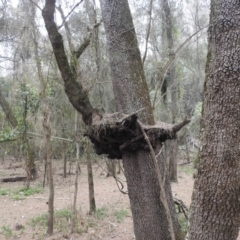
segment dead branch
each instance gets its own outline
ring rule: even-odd
[[[113,176],[110,172],[105,169],[97,162],[98,167],[99,167],[104,171],[109,174],[112,175],[112,176],[115,180],[117,186],[120,192],[124,194],[128,194],[128,192],[124,191],[123,192],[124,186],[124,185],[125,184],[121,183],[125,181],[119,178],[120,177]],[[119,185],[120,183],[120,187]]]
[[[184,204],[182,200],[175,198],[174,197],[174,202],[175,204],[178,208],[179,212],[182,212],[187,220],[188,220],[188,215],[189,211],[185,204]]]
[[[1,182],[13,182],[22,181],[26,181],[27,179],[26,175],[25,177],[17,177],[5,178],[1,179]]]
[[[175,133],[179,131],[179,129],[180,131],[182,127],[183,127],[191,121],[192,120],[188,119],[187,115],[182,122],[174,125],[173,125],[172,129],[174,133],[175,131]]]
[[[62,24],[57,28],[60,29],[64,24],[66,20],[71,14],[83,1],[84,0],[82,0],[78,2],[71,10],[63,20]]]

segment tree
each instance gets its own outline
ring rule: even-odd
[[[204,99],[202,121],[201,125],[202,133],[201,139],[202,143],[202,149],[200,153],[199,165],[194,187],[191,209],[188,239],[200,240],[217,239],[237,239],[240,224],[239,219],[240,209],[239,200],[240,194],[239,189],[240,185],[239,164],[239,159],[240,155],[239,148],[240,124],[239,101],[240,91],[239,72],[239,48],[237,43],[239,34],[239,15],[240,7],[239,2],[233,1],[223,1],[211,0],[211,7],[210,21],[208,33],[209,42],[206,69],[206,75],[204,87]]]
[[[167,39],[168,51],[168,56],[170,60],[174,55],[174,49],[173,28],[171,9],[167,0],[162,0],[162,5],[164,13],[164,20]],[[168,71],[168,79],[169,83],[165,83],[169,86],[171,94],[171,113],[172,123],[174,124],[176,121],[177,116],[178,112],[177,93],[176,69],[174,62]],[[170,180],[173,181],[177,181],[177,160],[178,144],[177,139],[175,139],[169,142],[169,166]]]
[[[132,152],[122,149],[117,145],[115,150],[110,140],[104,139],[102,148],[108,146],[110,151],[109,155],[114,152],[113,157],[117,156],[123,159],[129,194],[133,216],[136,239],[181,239],[181,236],[173,201],[168,174],[165,170],[165,163],[159,153],[158,160],[162,179],[159,179],[155,166],[147,145],[140,131],[141,127],[134,128],[136,135],[140,138],[140,146],[143,142],[143,148],[138,147],[136,151]],[[139,113],[140,119],[144,124],[154,125],[154,120],[140,54],[130,11],[127,0],[121,1],[101,1],[102,14],[106,32],[110,64],[113,81],[113,87],[117,109],[118,111],[130,114],[142,109]],[[70,101],[77,110],[82,114],[84,122],[90,129],[91,140],[98,144],[98,140],[91,133],[91,125],[104,117],[98,114],[91,104],[87,92],[77,80],[77,76],[75,66],[70,64],[64,50],[63,40],[54,21],[55,0],[47,0],[42,13],[58,66],[62,75],[66,93]],[[179,125],[176,125],[156,127],[161,134],[156,139],[153,135],[154,149],[157,154],[162,146],[162,141],[176,137],[176,132],[189,121],[185,121]],[[163,190],[166,195],[167,207],[163,202],[161,192]],[[72,57],[76,58],[80,57],[79,51],[74,51]],[[163,184],[165,189],[160,190],[160,182],[163,178]],[[151,126],[145,130],[151,135]],[[135,134],[131,130],[132,138]],[[128,144],[126,141],[122,144]],[[130,138],[130,142],[134,140]],[[134,120],[134,127],[136,123]]]
[[[18,123],[17,120],[12,112],[12,110],[10,106],[9,105],[9,104],[4,97],[0,88],[0,104],[5,114],[8,121],[11,126],[11,127],[16,128]]]

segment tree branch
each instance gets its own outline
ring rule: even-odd
[[[71,68],[66,55],[64,46],[62,36],[58,31],[58,29],[54,20],[55,4],[55,0],[46,0],[44,10],[43,8],[42,14],[45,24],[53,49],[54,54],[60,71],[64,82],[65,91],[70,101],[75,109],[82,114],[83,120],[87,126],[92,124],[93,108],[88,97],[88,93],[83,87],[77,80],[77,74],[74,68]]]
[[[64,25],[66,20],[70,15],[83,1],[84,0],[82,0],[76,4],[67,15],[63,20],[62,24],[57,28],[59,29]]]
[[[174,133],[178,132],[178,131],[192,120],[188,119],[187,115],[182,122],[177,124],[173,125],[172,130]]]
[[[208,27],[208,25],[200,29],[185,40],[177,49],[172,55],[169,59],[167,63],[165,65],[162,70],[162,72],[159,77],[159,80],[163,80],[161,81],[163,82],[159,81],[156,87],[155,88],[156,91],[155,92],[154,98],[152,106],[153,110],[155,107],[156,99],[157,97],[158,89],[161,89],[164,83],[164,75],[165,75],[167,71],[175,60],[177,55],[180,51],[191,39],[193,37],[198,33],[204,29]]]
[[[89,30],[88,34],[84,39],[84,41],[79,48],[75,51],[74,52],[75,55],[77,59],[80,57],[90,43],[91,37],[92,37],[92,33],[93,29],[94,29],[100,26],[101,22],[100,20],[100,22],[95,24],[91,30]]]
[[[0,90],[0,104],[3,110],[10,125],[14,128],[18,125],[17,119],[15,117],[12,112],[11,108],[6,100],[3,95],[1,89]]]

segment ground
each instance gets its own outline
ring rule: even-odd
[[[129,240],[134,239],[133,227],[129,201],[128,196],[119,191],[115,181],[112,177],[106,178],[106,173],[102,170],[106,166],[99,160],[93,164],[94,182],[95,195],[97,208],[96,216],[89,216],[87,171],[85,165],[81,165],[82,172],[79,177],[79,184],[77,200],[78,216],[78,226],[76,226],[76,234],[69,235],[70,215],[74,192],[74,188],[75,174],[67,175],[67,179],[62,177],[62,161],[54,160],[55,207],[56,215],[55,231],[53,236],[46,238],[44,235],[46,230],[45,223],[45,218],[48,208],[47,204],[48,198],[48,192],[47,187],[42,188],[43,176],[42,166],[40,167],[39,176],[35,181],[31,182],[31,192],[23,191],[24,183],[22,182],[4,183],[0,181],[0,239],[20,239],[24,240],[31,239],[71,239],[88,240],[92,239],[117,240]],[[172,183],[172,189],[174,197],[181,199],[189,208],[193,185],[193,170],[191,165],[183,165],[179,167],[178,178],[178,183]],[[0,166],[0,178],[19,176],[24,176],[26,172],[21,168],[9,168],[10,160]],[[121,174],[117,176],[124,181],[124,174]],[[124,182],[125,188],[126,191],[126,183]]]

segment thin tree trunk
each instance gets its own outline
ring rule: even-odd
[[[186,147],[186,151],[187,163],[190,163],[189,147],[188,145],[187,136],[186,132],[185,131],[184,142]]]
[[[76,169],[75,178],[74,191],[74,195],[72,211],[71,221],[70,230],[71,235],[74,231],[74,229],[76,222],[77,212],[76,205],[77,199],[78,187],[78,183],[79,167],[79,160],[77,160],[76,163]]]
[[[89,213],[90,215],[96,212],[96,206],[94,192],[94,183],[93,178],[92,167],[90,151],[90,144],[88,140],[87,143],[86,151],[87,157],[87,163],[88,177],[89,193],[89,208],[90,206]]]
[[[145,48],[142,61],[143,65],[144,65],[147,55],[148,49],[148,43],[150,35],[151,29],[152,18],[153,0],[150,0],[149,7],[149,11],[148,9],[149,14],[149,18],[146,32],[145,47]]]
[[[171,10],[169,5],[168,0],[162,0],[162,4],[164,13],[164,18],[165,22],[167,39],[168,49],[168,54],[169,60],[174,54],[174,45],[173,32],[173,28]],[[175,68],[175,64],[174,63],[168,71],[169,75],[169,84],[171,87],[170,92],[171,90],[171,110],[172,124],[175,124],[178,112],[177,103],[177,89],[175,72],[176,72]],[[177,181],[177,162],[178,144],[177,139],[174,139],[168,142],[169,146],[169,162],[170,180],[173,181]]]
[[[169,151],[170,149],[169,156],[169,176],[171,181],[173,182],[177,182],[178,178],[177,180],[177,157],[178,147],[178,143],[177,139],[175,139],[173,140],[168,142],[169,146]]]
[[[48,208],[48,216],[47,229],[46,234],[50,236],[53,234],[54,214],[54,186],[53,181],[52,162],[52,157],[51,138],[51,131],[49,121],[50,115],[48,106],[45,103],[44,108],[44,118],[43,125],[45,133],[45,137],[46,137],[45,141],[47,148],[47,167],[48,179],[49,189]]]
[[[43,120],[43,128],[45,135],[45,144],[46,154],[45,173],[47,173],[48,179],[49,188],[48,209],[48,218],[46,234],[50,236],[53,234],[54,216],[54,185],[53,181],[52,162],[52,152],[51,137],[50,116],[50,110],[47,103],[46,92],[46,85],[44,81],[44,76],[43,78],[41,63],[38,51],[37,33],[37,29],[35,25],[35,20],[33,17],[33,23],[32,21],[33,26],[34,44],[35,62],[36,60],[37,69],[40,82],[41,89],[40,90],[40,96],[42,107],[42,111],[44,119]],[[36,6],[32,5],[33,16],[35,16],[35,7]],[[44,177],[44,185],[45,183],[45,175]]]
[[[67,176],[67,154],[68,153],[64,152],[63,161],[64,162],[63,169],[63,177],[66,178]]]
[[[79,160],[79,142],[77,134],[77,126],[78,114],[76,110],[75,113],[75,117],[74,126],[76,142],[76,169],[75,178],[74,191],[74,195],[72,211],[71,224],[70,229],[70,233],[72,233],[74,232],[74,228],[76,221],[77,213],[76,204],[77,200],[78,186],[78,180],[79,172],[81,172]]]

